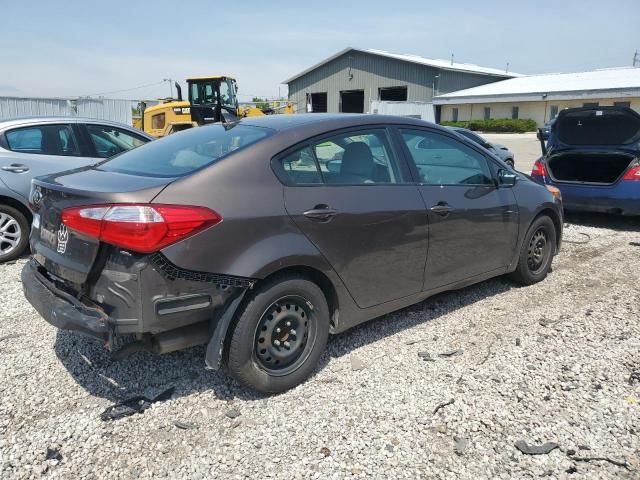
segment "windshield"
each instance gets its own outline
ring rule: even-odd
[[[480,137],[477,135],[469,131],[463,130],[457,130],[458,133],[461,134],[471,140],[480,145],[484,145],[485,141]]]
[[[217,90],[219,87],[221,101],[221,105],[232,108],[236,108],[236,98],[234,82],[231,79],[217,80],[209,80],[194,82],[190,82],[190,103],[196,105],[211,105],[217,103]]]
[[[211,164],[236,151],[271,135],[273,130],[234,123],[226,123],[207,126],[192,129],[157,140],[118,156],[97,166],[96,169],[136,175],[159,177],[176,177],[186,175]]]

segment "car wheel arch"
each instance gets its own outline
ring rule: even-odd
[[[554,209],[547,206],[540,209],[532,219],[527,228],[529,228],[536,220],[542,216],[548,216],[552,221],[554,225],[556,232],[556,250],[559,248],[561,241],[562,223],[560,217]]]
[[[0,203],[16,209],[25,216],[30,224],[32,223],[33,215],[31,211],[25,204],[20,201],[8,196],[0,195]]]

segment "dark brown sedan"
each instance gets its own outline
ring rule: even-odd
[[[338,333],[367,320],[420,301],[436,293],[508,273],[523,285],[544,280],[561,240],[562,210],[558,191],[534,183],[477,146],[440,127],[410,118],[377,116],[315,114],[247,119],[231,124],[217,124],[186,131],[149,144],[98,165],[34,180],[30,199],[35,213],[31,239],[33,257],[22,272],[25,296],[48,322],[60,328],[79,331],[102,340],[118,359],[141,348],[161,353],[207,343],[206,364],[213,369],[224,363],[239,381],[263,392],[281,392],[303,381],[313,371],[330,333]]]

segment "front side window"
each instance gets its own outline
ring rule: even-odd
[[[94,146],[99,157],[104,158],[108,158],[120,153],[133,149],[147,143],[147,140],[119,128],[103,125],[87,125],[87,130]]]
[[[274,133],[271,129],[255,127],[236,123],[214,124],[184,131],[178,135],[171,135],[159,141],[150,142],[139,148],[131,150],[101,164],[98,168],[104,170],[136,175],[159,177],[177,177],[186,175],[212,164],[236,151],[261,140]]]
[[[377,129],[371,130],[345,133],[328,138],[314,144],[313,151],[318,161],[325,184],[380,184],[399,183],[401,179],[397,163],[392,153],[386,131]]]
[[[420,130],[401,129],[401,134],[418,173],[421,183],[432,185],[487,185],[494,184],[488,164],[484,156],[459,141],[444,135]]]
[[[11,130],[5,134],[9,149],[16,152],[48,155],[69,156],[79,156],[80,154],[77,141],[71,127],[67,125],[39,125],[41,126],[25,127]]]

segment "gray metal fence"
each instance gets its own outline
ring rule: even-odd
[[[54,98],[4,97],[0,96],[0,120],[30,116],[79,116],[116,121],[131,125],[132,121],[132,108],[136,106],[137,102],[130,100],[115,99],[73,98]]]

